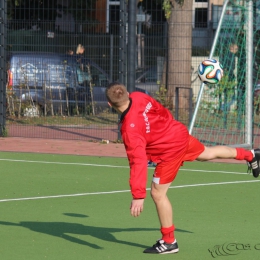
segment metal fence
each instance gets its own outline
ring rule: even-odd
[[[191,54],[189,65],[191,69],[190,73],[192,90],[188,89],[186,84],[178,83],[175,91],[168,93],[169,85],[169,64],[171,60],[169,56],[169,50],[174,47],[175,38],[169,38],[170,22],[166,20],[161,1],[140,1],[137,6],[135,1],[111,1],[95,0],[52,1],[48,0],[36,1],[19,1],[5,0],[0,2],[1,16],[0,24],[1,42],[0,50],[1,56],[0,71],[2,80],[0,84],[0,131],[2,136],[94,140],[108,139],[114,141],[120,138],[118,130],[118,115],[105,105],[104,88],[108,82],[119,80],[127,85],[130,91],[137,89],[147,91],[171,110],[173,115],[188,126],[198,90],[199,82],[196,75],[197,64],[209,51],[213,33],[207,35],[203,34],[195,34],[186,35],[183,41],[194,41],[189,50],[181,50]],[[84,74],[88,78],[81,82],[79,79],[78,66],[82,71],[80,75]],[[203,42],[207,41],[207,46],[201,46],[195,42]],[[84,47],[82,52],[76,53],[80,44]],[[180,68],[186,60],[179,60]],[[57,76],[58,69],[64,76]],[[76,61],[80,58],[82,67]],[[190,10],[191,17],[194,10]],[[69,92],[70,87],[74,92]],[[63,91],[65,96],[61,98]],[[201,23],[198,19],[197,25]]]

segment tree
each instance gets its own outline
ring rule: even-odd
[[[173,98],[175,95],[175,88],[180,87],[191,88],[191,69],[192,47],[192,10],[193,0],[143,0],[138,3],[145,7],[145,11],[152,14],[152,10],[158,9],[162,6],[168,25],[168,52],[165,60],[168,60],[168,86],[167,95],[169,100],[168,100],[167,104],[173,104],[174,102]],[[189,91],[185,90],[181,90],[180,93],[181,97],[179,101],[180,107],[184,107],[188,109]],[[165,85],[166,75],[163,75],[162,84]],[[166,69],[164,68],[164,73],[166,73]]]
[[[192,8],[193,0],[164,0],[164,8],[167,20],[168,20],[168,97],[171,98],[175,96],[175,91],[176,87],[180,87],[191,88],[191,69],[192,47]],[[189,91],[185,90],[180,90],[180,107],[188,109]],[[172,99],[172,104],[174,101]]]

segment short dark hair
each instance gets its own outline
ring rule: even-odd
[[[129,100],[128,92],[127,91],[126,87],[122,84],[118,82],[112,82],[114,83],[110,83],[106,89],[106,95],[107,99],[111,104],[113,106],[117,108],[125,104],[125,102]]]

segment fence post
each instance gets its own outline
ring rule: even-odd
[[[126,83],[126,37],[126,13],[127,15],[126,6],[126,0],[120,0],[120,18],[119,37],[119,82],[125,85]],[[118,140],[121,140],[120,125],[118,125]],[[118,121],[120,121],[120,115],[118,115]]]
[[[6,0],[2,0],[1,2],[0,0],[0,136],[3,136],[5,127],[5,123],[6,101],[6,31],[7,15],[6,17],[7,9],[7,2]]]
[[[113,67],[114,53],[113,51],[114,47],[114,36],[112,33],[110,36],[110,64],[109,77],[111,82],[112,82],[114,77],[113,76]]]
[[[128,58],[127,56],[128,61],[128,65],[127,72],[128,70],[127,79],[127,88],[129,92],[133,92],[135,89],[135,75],[136,55],[137,55],[136,50],[136,13],[137,5],[136,1],[128,1],[129,8],[128,17]]]
[[[120,0],[120,18],[119,37],[119,79],[120,83],[125,84],[126,84],[126,57],[126,14],[127,14],[126,9],[126,5],[125,0]]]
[[[179,108],[179,87],[176,87],[175,90],[175,119],[178,120]]]

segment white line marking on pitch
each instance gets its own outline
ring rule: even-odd
[[[39,161],[20,160],[10,159],[0,159],[0,161],[18,162],[27,163],[37,163],[48,164],[67,165],[71,165],[88,166],[99,167],[118,168],[129,168],[129,166],[125,166],[107,165],[97,164],[79,163],[73,163],[57,162]],[[233,172],[221,171],[197,170],[181,168],[180,170],[182,171],[199,172],[217,173],[221,173],[240,174],[244,175],[248,173]],[[154,170],[154,168],[148,167],[148,169]]]
[[[20,198],[8,199],[4,199],[0,200],[0,203],[3,202],[19,201],[32,200],[46,199],[55,198],[74,197],[80,196],[99,195],[111,194],[120,193],[130,192],[130,190],[122,190],[120,191],[114,191],[102,192],[82,193],[76,194],[60,195],[46,196],[36,197]],[[248,181],[241,181],[225,182],[211,183],[191,184],[187,185],[171,186],[170,189],[179,188],[197,187],[204,186],[222,185],[235,184],[249,183],[256,182],[260,182],[260,180],[250,180]],[[145,189],[148,190],[150,190],[150,188]]]

